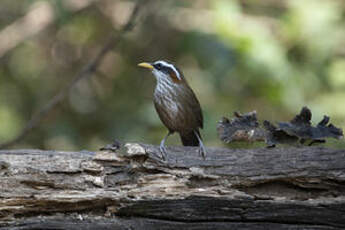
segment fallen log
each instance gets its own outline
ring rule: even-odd
[[[305,147],[242,149],[208,148],[207,160],[203,160],[198,154],[197,147],[169,147],[167,162],[161,161],[158,146],[139,144],[127,144],[116,152],[106,151],[92,152],[88,151],[74,152],[32,150],[0,150],[0,229],[227,229],[345,229],[345,151],[319,147]]]

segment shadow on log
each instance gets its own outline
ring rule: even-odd
[[[116,152],[105,151],[93,152],[84,151],[78,152],[45,151],[37,150],[0,150],[0,172],[1,178],[0,197],[0,229],[230,229],[345,229],[345,150],[338,150],[316,147],[260,149],[239,149],[208,148],[208,158],[204,160],[198,156],[197,148],[189,147],[168,147],[168,162],[162,162],[159,157],[159,147],[141,144],[127,144]]]

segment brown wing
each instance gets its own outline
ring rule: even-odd
[[[196,130],[203,127],[203,121],[202,112],[198,101],[195,95],[191,89],[187,85],[176,95],[172,98],[167,98],[166,95],[155,95],[154,102],[155,108],[161,120],[166,127],[171,131],[178,131],[178,132],[190,130]],[[172,109],[173,106],[176,109]]]
[[[190,87],[186,84],[185,90],[184,91],[185,93],[181,95],[183,97],[182,101],[183,99],[185,101],[188,108],[186,109],[189,111],[188,114],[193,117],[194,122],[193,123],[195,122],[195,127],[193,128],[203,128],[203,117],[201,107],[199,102],[196,96]]]
[[[191,88],[190,87],[183,73],[180,69],[176,67],[180,73],[182,78],[183,83],[184,81],[183,88],[184,93],[179,94],[183,97],[182,100],[184,100],[186,102],[189,112],[189,114],[193,114],[193,118],[190,120],[193,120],[195,123],[193,128],[203,128],[203,116],[200,104],[195,94]]]

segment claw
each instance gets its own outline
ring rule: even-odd
[[[206,152],[207,154],[206,149],[202,142],[200,142],[199,148],[198,153],[199,151],[199,156],[203,156],[202,157],[205,161],[206,157]]]
[[[167,155],[167,150],[165,146],[165,142],[167,138],[171,135],[171,134],[170,130],[167,135],[163,138],[160,144],[160,151],[163,161],[166,161]]]
[[[205,161],[206,157],[206,149],[202,141],[197,132],[194,131],[195,134],[198,139],[199,143],[199,151],[198,149],[199,156],[203,156],[202,157]]]

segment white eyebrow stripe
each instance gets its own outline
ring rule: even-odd
[[[164,61],[158,61],[155,63],[159,63],[165,66],[172,68],[176,75],[179,80],[181,80],[180,74],[179,73],[175,67],[173,67],[175,66]]]

